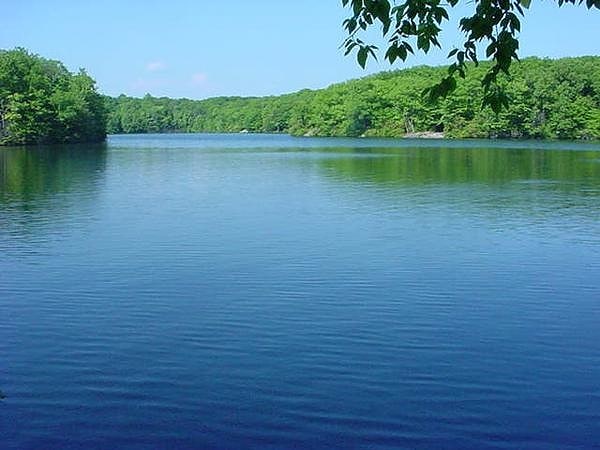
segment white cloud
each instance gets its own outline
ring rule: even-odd
[[[197,72],[192,75],[191,79],[191,83],[196,86],[202,86],[206,84],[208,78],[206,74],[202,72]]]
[[[154,72],[163,70],[166,68],[166,64],[162,61],[158,60],[154,61],[150,61],[146,66],[146,70],[150,72]]]

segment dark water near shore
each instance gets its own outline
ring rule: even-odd
[[[244,135],[111,136],[106,145],[32,149],[0,149],[0,389],[7,397],[0,402],[0,448],[94,448],[590,448],[600,446],[600,145],[571,143],[317,139]]]

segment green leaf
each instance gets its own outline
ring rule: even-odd
[[[357,53],[357,60],[359,65],[364,69],[366,66],[366,62],[368,54],[368,52],[367,47],[361,47]]]

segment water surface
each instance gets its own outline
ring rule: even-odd
[[[0,388],[7,397],[0,402],[0,432],[3,448],[505,448],[591,448],[600,442],[600,145],[569,143],[292,138],[285,136],[223,135],[111,136],[106,145],[0,150]]]

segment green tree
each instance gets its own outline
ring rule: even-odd
[[[449,137],[600,139],[600,57],[580,57],[557,60],[526,58],[512,68],[510,78],[499,80],[510,101],[509,106],[498,114],[480,107],[484,94],[480,81],[490,67],[490,62],[482,62],[478,67],[471,64],[465,78],[457,87],[453,95],[433,103],[419,95],[431,82],[447,73],[445,67],[419,67],[382,73],[338,84],[319,90],[305,90],[290,94],[260,98],[223,97],[204,100],[170,99],[147,96],[141,99],[128,97],[106,98],[109,130],[114,133],[137,133],[163,131],[204,132],[238,132],[244,129],[257,132],[280,132],[298,135],[347,136],[402,136],[411,132],[442,131]]]
[[[0,144],[35,144],[69,142],[96,142],[104,139],[106,135],[106,117],[104,100],[96,91],[94,80],[82,70],[76,74],[71,74],[60,62],[48,60],[19,48],[11,51],[0,50]]]

